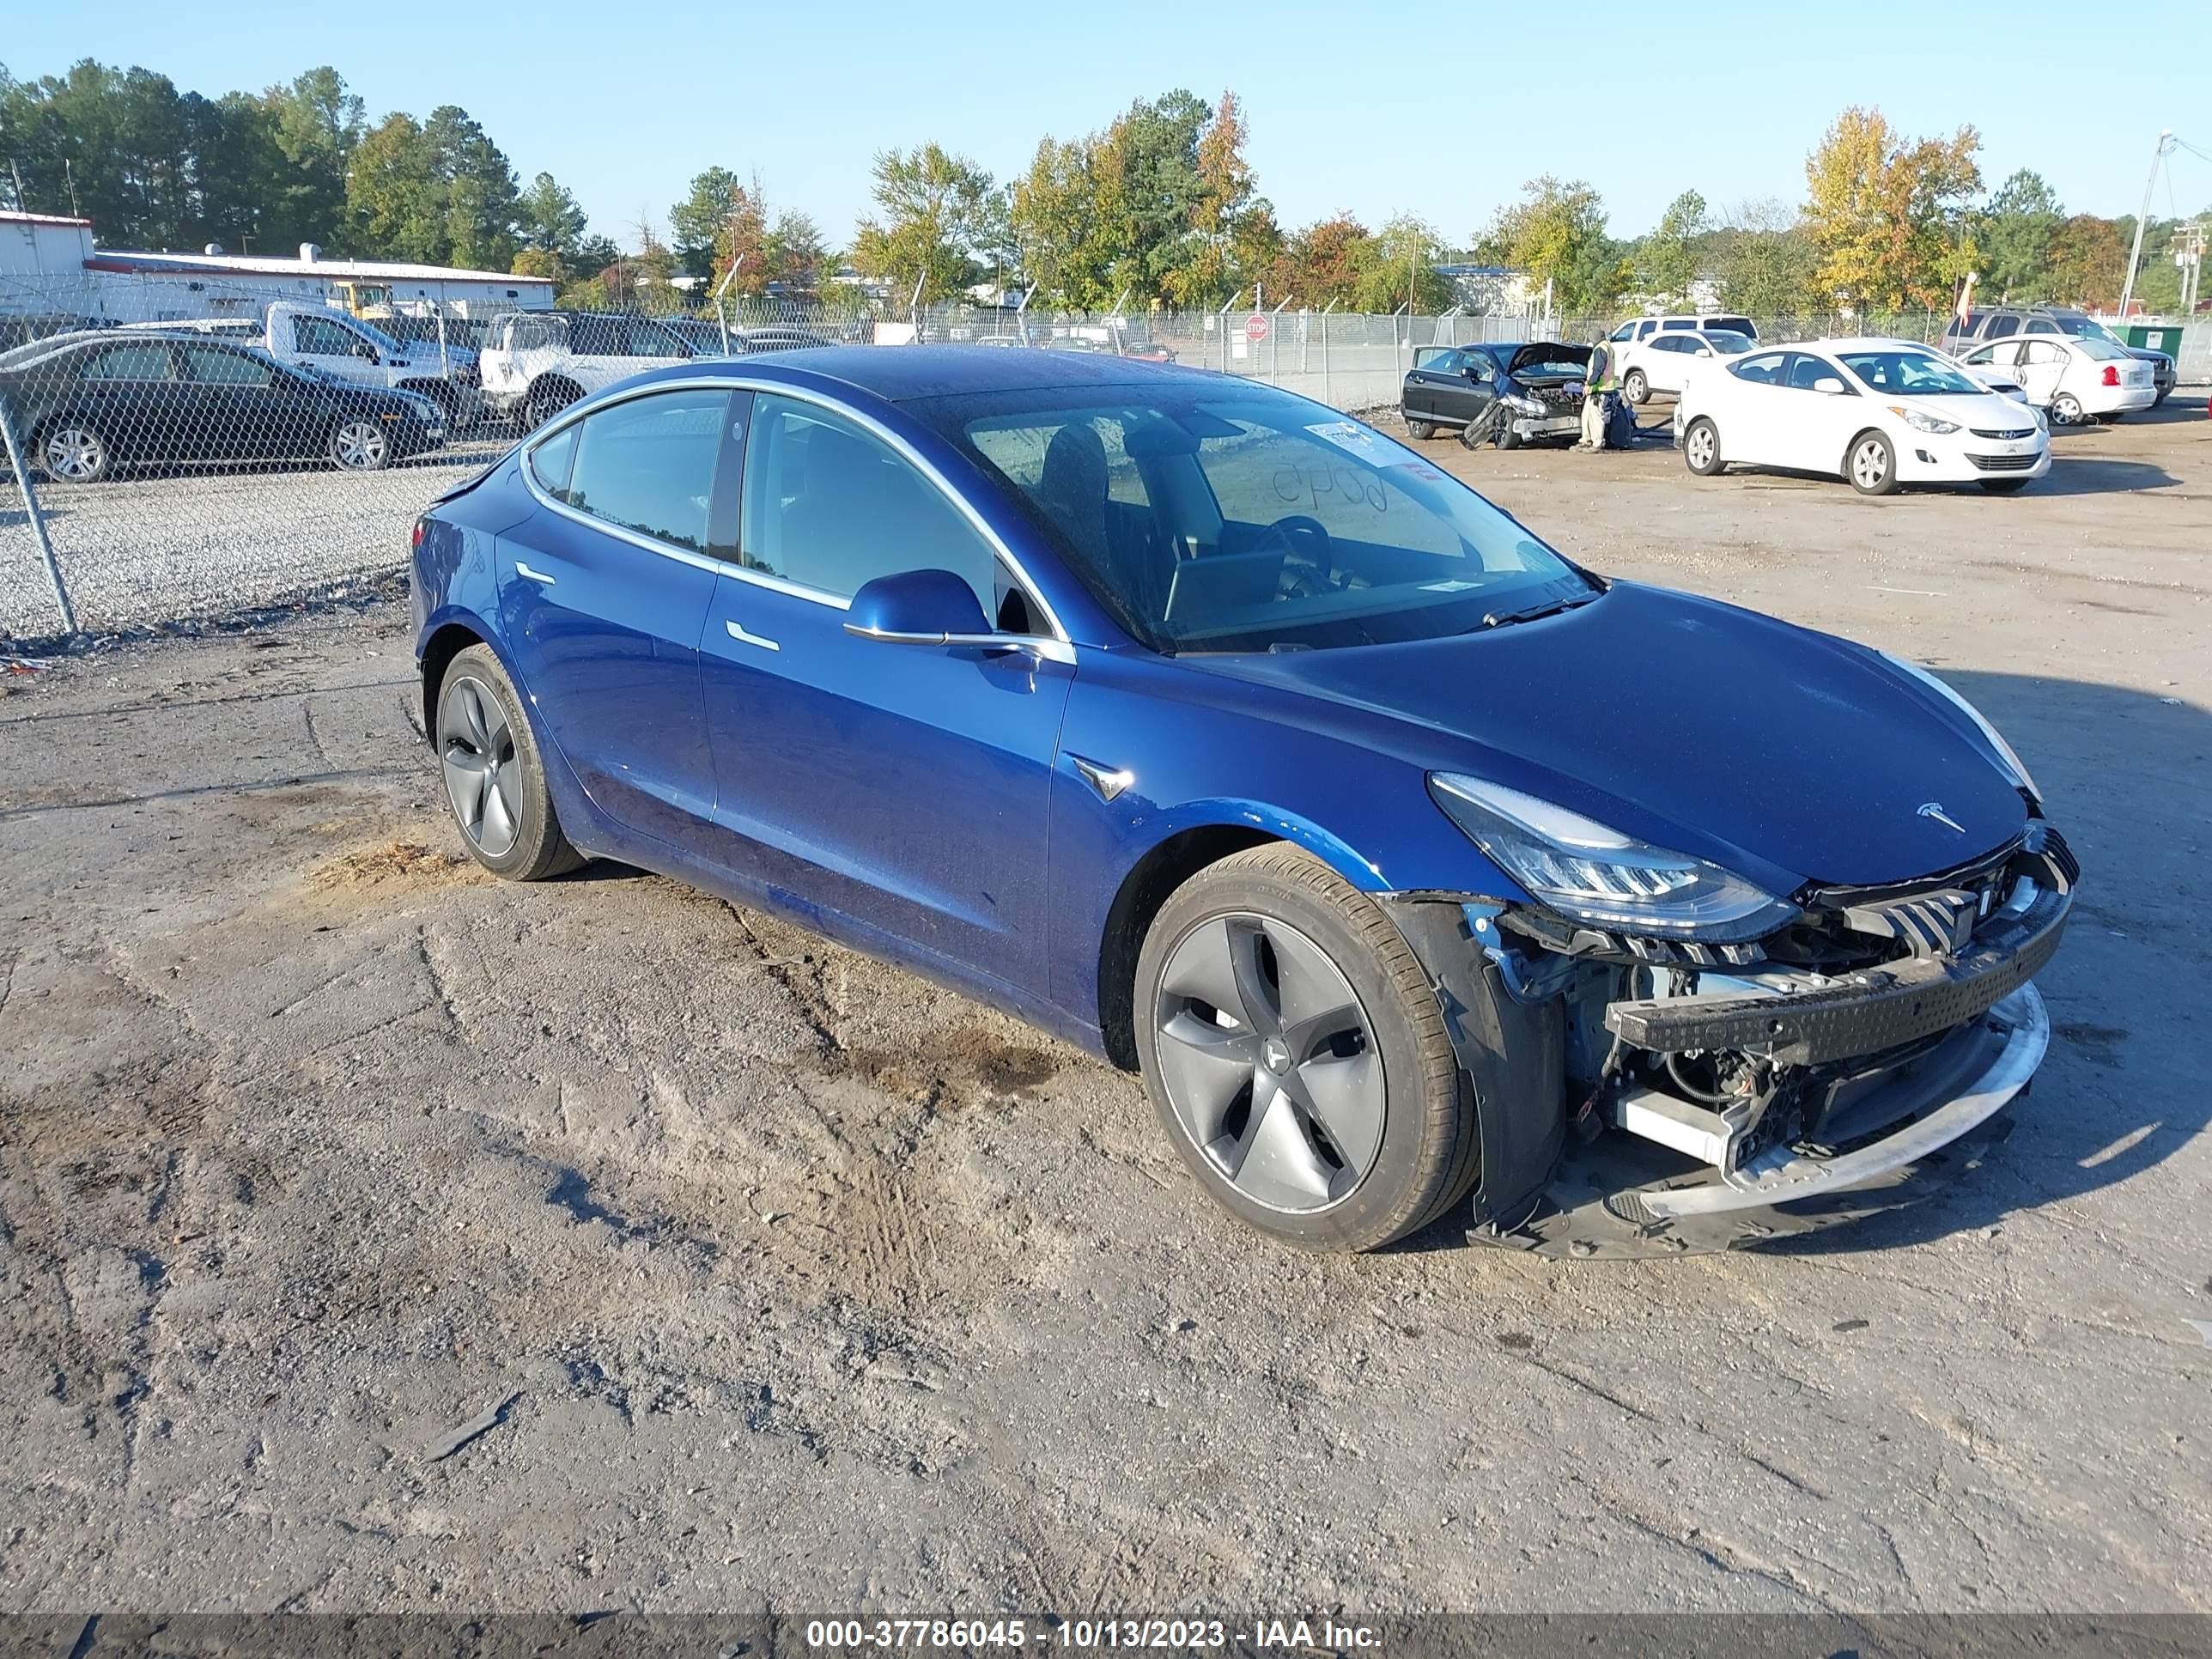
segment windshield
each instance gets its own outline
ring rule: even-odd
[[[2057,315],[2051,319],[2061,331],[2077,338],[2100,340],[2118,347],[2123,343],[2106,326],[2094,319],[2085,316]]]
[[[1839,353],[1839,361],[1869,386],[1887,392],[1906,395],[1981,394],[1986,390],[1949,362],[1924,350],[1897,349]]]
[[[1536,377],[1580,378],[1588,373],[1589,356],[1586,349],[1569,355],[1532,355],[1517,358],[1511,371],[1516,377]]]
[[[1742,334],[1730,331],[1708,331],[1703,337],[1718,356],[1737,356],[1746,353],[1753,348],[1754,342]]]
[[[1594,592],[1595,585],[1498,508],[1402,446],[1323,405],[1263,388],[1204,383],[1164,386],[1044,389],[939,399],[908,405],[1000,480],[1023,512],[1048,532],[1074,575],[1135,637],[1160,652],[1323,648],[1438,637],[1484,627],[1486,619]]]

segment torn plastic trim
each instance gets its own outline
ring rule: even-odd
[[[1787,1065],[1816,1065],[1875,1053],[1973,1021],[2033,978],[2057,950],[2072,906],[2072,894],[2031,887],[2024,909],[1998,911],[1970,946],[1955,956],[1907,958],[1844,976],[1829,988],[1771,996],[1727,995],[1643,999],[1613,1003],[1605,1011],[1605,1027],[1634,1047],[1661,1053],[1736,1049]]]
[[[2003,1047],[1990,1066],[1966,1091],[1893,1133],[1851,1152],[1816,1159],[1780,1147],[1714,1182],[1641,1194],[1642,1207],[1662,1218],[1680,1218],[1759,1208],[1856,1189],[1914,1164],[1969,1133],[2010,1102],[2028,1083],[2047,1053],[2051,1033],[2048,1010],[2033,985],[2022,984],[1988,1011],[1989,1019],[2007,1028]]]

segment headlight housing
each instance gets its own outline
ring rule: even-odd
[[[1901,417],[1915,430],[1931,434],[1942,434],[1954,433],[1960,429],[1960,423],[1935,417],[1920,410],[1898,405],[1889,405],[1888,411]]]
[[[2013,782],[2039,806],[2044,797],[2022,761],[2000,732],[1976,707],[1939,677],[1909,661],[1885,652],[1879,653],[1887,663],[1927,685],[1969,717],[1985,738],[2002,769],[2008,773]]]
[[[1428,780],[1432,799],[1492,859],[1543,905],[1569,918],[1629,933],[1729,943],[1759,938],[1797,917],[1798,908],[1726,870],[1702,860],[1645,844],[1540,799],[1464,775],[1433,773]]]
[[[1537,399],[1528,395],[1508,392],[1498,399],[1508,408],[1524,414],[1540,415],[1544,412],[1544,405]]]

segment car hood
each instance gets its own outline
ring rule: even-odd
[[[1507,365],[1508,374],[1518,374],[1528,366],[1546,362],[1569,362],[1587,367],[1591,356],[1591,348],[1540,342],[1524,345],[1516,351]]]
[[[1936,418],[1951,421],[1969,428],[1999,423],[2008,430],[2018,426],[2020,410],[2016,401],[1994,391],[1967,393],[1905,396],[1871,390],[1868,392],[1884,410],[1892,408],[1891,397],[1895,396],[1895,407],[1920,410]],[[1972,378],[1974,371],[1961,369]]]
[[[1972,722],[1942,697],[1861,646],[1717,602],[1623,581],[1595,600],[1550,617],[1437,640],[1334,650],[1184,659],[1190,665],[1310,698],[1297,720],[1433,769],[1457,769],[1550,799],[1662,847],[1705,857],[1781,892],[1804,884],[1878,884],[1936,874],[2000,847],[2023,830],[2028,811]],[[1932,802],[1959,830],[1921,811]]]

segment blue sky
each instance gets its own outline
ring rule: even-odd
[[[2071,211],[2134,212],[2160,127],[2212,151],[2212,6],[2197,0],[2133,4],[2100,37],[2096,12],[2033,0],[1989,12],[1856,0],[1848,7],[1757,3],[1526,9],[1283,3],[1263,9],[1124,0],[1114,6],[923,7],[854,0],[816,6],[653,4],[624,26],[623,8],[552,0],[528,7],[310,7],[230,0],[217,22],[197,8],[112,0],[98,8],[12,6],[0,58],[19,79],[56,72],[83,55],[155,69],[201,92],[260,88],[321,61],[336,64],[376,116],[459,102],[481,120],[525,179],[547,169],[574,190],[599,228],[629,244],[641,214],[660,226],[691,174],[711,163],[762,176],[772,204],[811,211],[834,242],[849,240],[875,150],[935,139],[1005,178],[1024,169],[1042,134],[1070,137],[1103,126],[1133,99],[1183,85],[1209,99],[1232,87],[1245,102],[1254,169],[1286,228],[1346,208],[1371,223],[1411,210],[1461,243],[1528,178],[1544,172],[1587,179],[1603,194],[1617,235],[1643,232],[1685,186],[1721,209],[1751,198],[1801,196],[1803,156],[1838,109],[1869,101],[1914,136],[1978,125],[1986,181],[2033,166]],[[2160,214],[2212,205],[2212,164],[2180,152],[2154,207]]]

